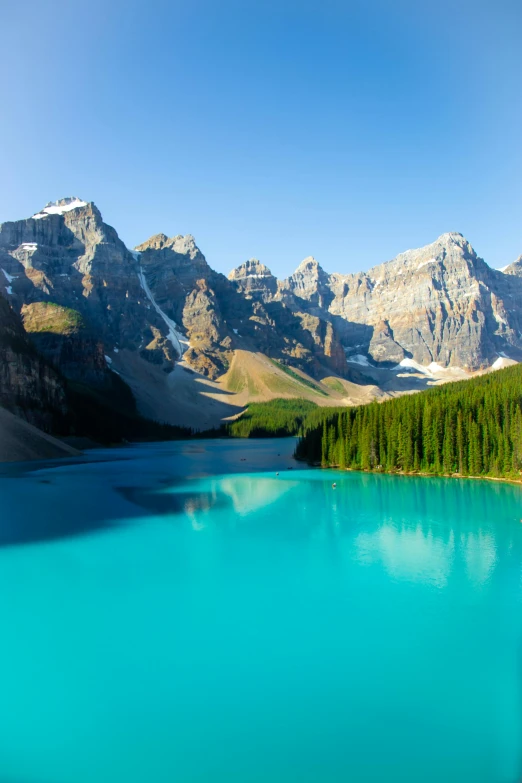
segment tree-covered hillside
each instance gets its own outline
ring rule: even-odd
[[[296,454],[299,458],[322,465],[353,469],[469,475],[475,476],[520,477],[522,469],[522,364],[466,381],[451,383],[423,392],[384,402],[334,412],[324,409],[316,410],[305,423],[305,432],[298,445]]]
[[[310,413],[318,409],[317,405],[310,401],[302,399],[286,399],[278,398],[268,402],[258,403],[251,403],[241,417],[234,421],[224,425],[222,433],[233,437],[280,437],[299,434],[303,424]]]

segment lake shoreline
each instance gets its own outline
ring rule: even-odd
[[[416,472],[412,471],[408,472],[398,471],[372,470],[345,468],[333,465],[323,466],[319,463],[308,463],[310,467],[317,468],[321,470],[331,470],[372,475],[383,475],[405,477],[440,478],[483,480],[514,484],[519,486],[522,485],[522,476],[520,479],[503,477],[485,476],[477,476],[457,474],[446,474],[448,473],[434,474],[418,471]],[[306,462],[306,460],[300,460],[296,457],[296,461],[301,461]]]

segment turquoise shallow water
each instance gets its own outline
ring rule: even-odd
[[[516,783],[522,772],[522,615],[521,611],[522,495],[518,487],[490,482],[405,478],[303,469],[291,460],[292,441],[213,441],[154,445],[91,454],[89,462],[42,467],[31,473],[12,468],[0,480],[0,781],[12,783],[193,783],[385,781],[389,783]]]

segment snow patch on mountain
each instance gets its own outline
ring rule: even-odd
[[[357,364],[363,366],[369,367],[373,367],[366,356],[360,354],[356,354],[351,356],[347,356],[346,359],[347,362]]]
[[[168,328],[168,338],[178,355],[180,359],[189,346],[187,339],[178,331],[176,323],[168,317],[156,302],[146,280],[144,272],[141,266],[138,273],[141,286],[143,289],[152,306],[164,321]]]
[[[65,213],[77,208],[87,206],[87,202],[83,201],[76,197],[70,197],[72,198],[67,198],[54,202],[50,202],[39,212],[33,215],[33,219],[40,219],[52,214],[57,214],[62,215]]]
[[[496,370],[505,368],[513,365],[517,363],[517,362],[509,357],[503,352],[499,352],[499,357],[491,364],[491,369]]]

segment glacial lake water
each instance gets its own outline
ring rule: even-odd
[[[368,781],[398,783],[517,783],[522,773],[522,491],[518,486],[482,481],[406,478],[308,469],[292,460],[293,440],[273,441],[207,441],[149,445],[90,453],[86,461],[6,467],[0,477],[0,782],[7,783],[358,783]]]

